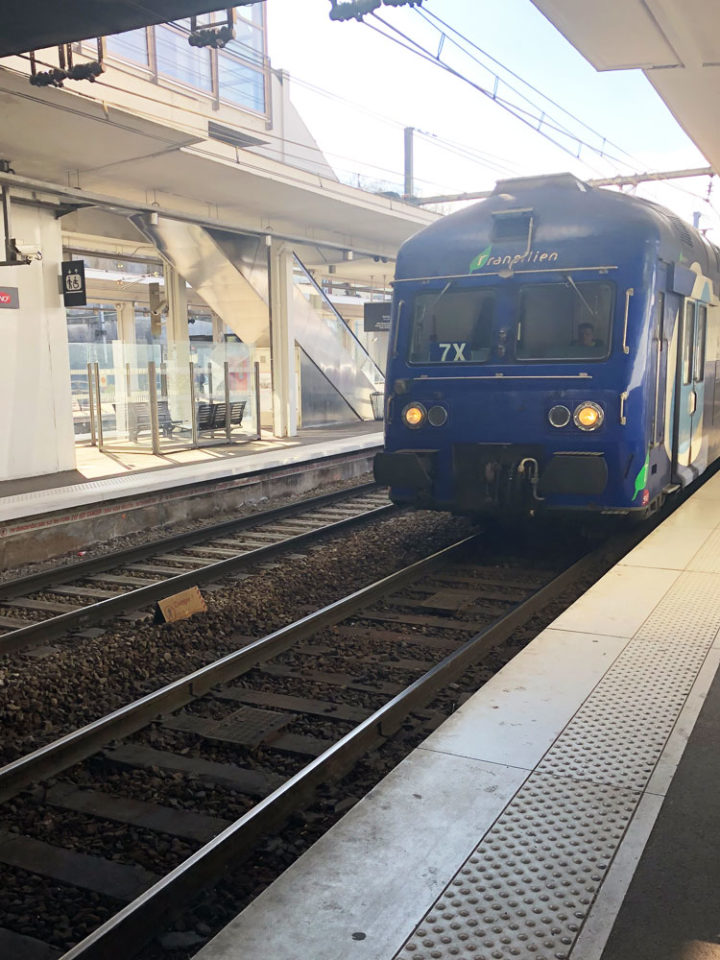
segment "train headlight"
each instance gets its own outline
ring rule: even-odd
[[[561,404],[553,405],[548,414],[548,420],[553,427],[560,428],[567,426],[571,419],[571,412],[569,408]]]
[[[575,409],[573,416],[574,423],[580,429],[584,431],[591,431],[599,428],[602,424],[604,420],[604,413],[601,407],[597,404],[589,400],[578,405]]]
[[[433,405],[428,412],[428,421],[432,426],[437,427],[443,426],[448,421],[448,412],[442,405]]]
[[[402,413],[402,418],[404,422],[409,428],[414,429],[419,428],[425,422],[427,414],[425,407],[419,403],[412,403],[405,407]]]

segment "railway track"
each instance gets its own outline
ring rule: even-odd
[[[375,484],[363,485],[236,520],[228,521],[128,549],[69,564],[29,576],[0,583],[0,654],[13,652],[40,643],[44,643],[74,631],[149,608],[157,602],[192,586],[210,584],[272,559],[283,551],[304,548],[321,538],[396,510]]]
[[[0,837],[1,889],[21,887],[37,904],[37,916],[65,917],[65,924],[50,930],[35,924],[33,937],[19,936],[10,923],[0,933],[0,946],[12,957],[22,948],[29,960],[55,958],[72,942],[63,960],[129,958],[187,900],[252,850],[255,844],[306,802],[318,786],[343,774],[369,751],[384,743],[402,724],[470,666],[485,657],[598,560],[588,556],[561,572],[534,569],[517,564],[498,571],[473,557],[482,547],[479,537],[470,537],[262,638],[248,642],[238,634],[236,651],[0,769],[4,827]]]

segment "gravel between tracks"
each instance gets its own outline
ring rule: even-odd
[[[394,516],[332,540],[303,554],[269,564],[261,573],[223,587],[208,595],[208,612],[170,626],[138,622],[118,627],[98,637],[74,637],[49,648],[41,658],[33,651],[8,655],[0,659],[0,728],[3,732],[0,763],[5,763],[36,748],[230,652],[238,646],[230,637],[236,632],[248,637],[260,637],[304,615],[309,609],[322,606],[470,533],[473,527],[466,521],[431,512]]]
[[[270,498],[263,496],[249,501],[226,515],[182,521],[171,524],[163,524],[110,540],[88,544],[82,551],[73,551],[50,559],[16,566],[0,570],[0,583],[52,569],[63,563],[71,563],[142,545],[160,538],[178,535],[200,529],[211,524],[259,514],[271,509],[283,507],[319,496],[355,487],[373,480],[371,473],[324,485],[320,488],[294,496],[290,495]]]

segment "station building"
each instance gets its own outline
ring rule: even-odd
[[[4,346],[0,361],[0,479],[26,478],[74,469],[77,444],[97,444],[103,450],[169,451],[270,435],[287,437],[312,426],[376,418],[388,336],[381,330],[364,331],[363,303],[387,300],[398,245],[437,216],[392,197],[368,193],[339,181],[292,102],[290,77],[268,61],[265,4],[258,2],[235,10],[235,38],[222,48],[190,46],[190,18],[0,60],[0,179],[6,250],[0,270],[0,313]],[[58,82],[55,71],[64,64],[89,78]],[[204,27],[219,26],[225,11],[202,17]]]

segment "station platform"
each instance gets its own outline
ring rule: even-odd
[[[498,673],[199,953],[195,960],[443,960],[472,957],[481,960],[717,960],[720,956],[720,812],[716,800],[720,786],[720,679],[715,678],[720,658],[720,474],[715,475]]]
[[[376,421],[301,430],[296,437],[279,439],[264,433],[260,440],[183,451],[155,456],[144,452],[102,453],[92,446],[77,446],[77,470],[45,476],[0,482],[0,568],[29,560],[44,559],[89,542],[109,539],[159,524],[206,516],[242,505],[247,499],[312,489],[320,483],[343,478],[341,469],[329,465],[354,456],[358,462],[348,464],[347,477],[371,471],[372,456],[383,444],[382,424]],[[308,470],[305,486],[289,479],[305,464]],[[258,478],[275,474],[273,489]],[[28,534],[42,533],[41,540],[28,541]],[[309,474],[314,464],[314,480]]]

